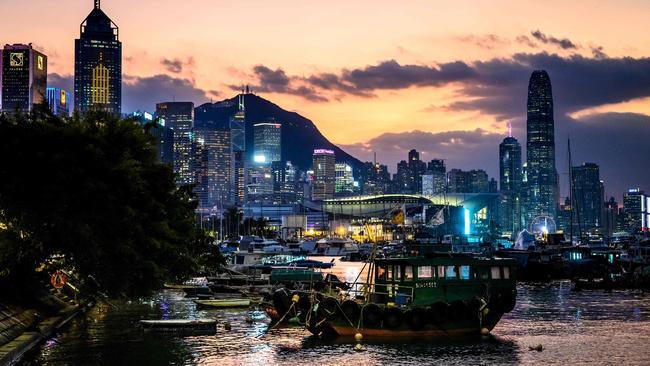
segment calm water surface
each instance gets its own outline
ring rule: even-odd
[[[442,364],[449,365],[514,364],[595,364],[650,365],[650,295],[629,291],[616,291],[609,293],[598,291],[572,292],[570,282],[554,282],[541,285],[519,285],[516,309],[501,320],[490,337],[478,340],[377,343],[364,343],[365,351],[355,352],[351,343],[321,341],[312,337],[306,330],[298,328],[267,331],[268,320],[262,312],[245,310],[197,310],[193,302],[178,291],[165,290],[150,298],[137,301],[98,305],[86,314],[76,319],[60,334],[46,343],[26,361],[25,365],[194,365],[375,365]],[[232,323],[232,331],[225,331],[221,325],[215,336],[167,337],[142,334],[136,327],[139,319],[167,319],[171,318],[214,318]],[[356,264],[338,263],[334,272],[349,281],[353,281],[361,268]],[[545,348],[542,352],[530,351],[529,347],[540,344]],[[254,324],[248,324],[243,320],[248,313],[254,317]]]

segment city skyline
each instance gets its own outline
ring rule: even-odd
[[[257,31],[271,22],[245,5],[197,2],[196,7],[219,7],[219,21],[214,30],[205,31],[206,16],[197,15],[196,25],[183,28],[184,21],[168,22],[172,3],[139,2],[127,11],[125,1],[105,0],[101,6],[120,28],[120,39],[124,44],[124,112],[130,112],[140,103],[141,109],[152,110],[155,102],[188,100],[198,105],[210,99],[219,100],[233,96],[244,83],[262,96],[312,119],[326,137],[360,159],[370,161],[374,151],[393,173],[397,163],[410,148],[417,148],[424,161],[439,157],[448,161],[448,166],[466,169],[486,168],[490,176],[498,176],[498,143],[505,135],[507,121],[513,124],[513,135],[523,141],[525,125],[525,87],[530,72],[538,66],[549,71],[556,92],[557,164],[562,196],[567,196],[568,167],[563,140],[572,135],[575,163],[594,162],[600,165],[606,193],[620,198],[624,190],[650,182],[650,173],[637,168],[649,149],[641,137],[650,129],[648,113],[648,54],[641,30],[640,15],[648,5],[637,3],[602,3],[589,19],[581,19],[578,5],[522,3],[512,9],[508,20],[497,14],[501,4],[475,5],[470,9],[490,15],[489,23],[473,12],[454,17],[457,24],[448,27],[444,15],[458,15],[462,6],[440,5],[439,12],[416,12],[426,4],[415,2],[396,13],[394,34],[379,45],[374,33],[363,36],[351,29],[355,18],[374,30],[392,4],[376,3],[373,7],[336,3],[321,14],[314,13],[311,5],[277,7],[290,11],[283,17],[309,15],[320,21],[333,11],[347,10],[339,24],[350,39],[337,43],[336,28],[329,24],[318,31],[306,28],[301,38],[285,26],[272,27],[264,36],[275,40],[262,47],[255,47],[261,40]],[[18,17],[7,21],[6,43],[31,42],[48,56],[49,86],[70,88],[73,71],[74,49],[72,39],[78,37],[78,24],[93,6],[92,1],[70,1],[64,14],[53,12],[45,1],[2,3],[8,12],[19,7]],[[218,31],[243,15],[248,14],[235,46]],[[29,30],[13,26],[24,14],[37,15],[45,20]],[[158,22],[171,25],[143,29],[145,22],[132,14],[156,14]],[[229,49],[228,55],[214,60],[207,49]],[[300,57],[287,57],[286,50],[297,44],[301,47]],[[610,154],[594,147],[608,144],[618,154]],[[614,14],[622,20],[603,23],[603,16]],[[179,47],[202,41],[209,47]],[[366,51],[351,56],[361,43]],[[221,81],[210,82],[204,77],[208,73]],[[263,51],[272,46],[279,51],[271,54]],[[339,52],[322,52],[338,45]],[[304,42],[314,39],[322,48]],[[563,22],[572,21],[571,32]],[[375,13],[378,17],[374,22],[367,20]],[[46,27],[49,32],[33,32]],[[553,20],[552,13],[563,13]],[[409,15],[413,24],[404,23]],[[616,164],[621,159],[632,163]],[[636,34],[634,38],[620,36]]]

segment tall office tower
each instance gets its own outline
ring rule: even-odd
[[[192,154],[193,142],[194,112],[194,107],[192,102],[165,102],[156,105],[156,115],[165,120],[165,125],[173,130],[173,170],[176,175],[176,183],[179,185],[185,185],[195,183],[195,176],[193,170],[193,152]]]
[[[364,162],[358,177],[362,184],[362,194],[367,195],[371,195],[388,193],[390,190],[391,179],[386,165],[382,165],[378,163],[368,162]]]
[[[160,162],[168,165],[173,166],[173,135],[174,131],[166,125],[164,118],[155,118],[151,113],[138,111],[133,113],[131,117],[139,122],[148,134],[154,137],[156,141],[156,145],[158,156]]]
[[[573,222],[579,224],[581,229],[585,230],[602,226],[602,213],[604,206],[599,173],[599,165],[592,163],[585,163],[580,166],[572,167],[573,193]]]
[[[203,194],[203,200],[200,200],[200,207],[206,209],[210,209],[218,207],[220,211],[223,206],[230,204],[232,198],[231,191],[231,163],[232,159],[231,136],[231,131],[227,129],[204,128],[194,128],[195,154],[195,161],[197,162],[196,177],[198,191]]]
[[[614,197],[610,197],[610,199],[605,202],[604,207],[602,224],[603,222],[604,233],[607,237],[611,237],[613,233],[620,230],[620,225],[619,208],[617,203]]]
[[[296,195],[297,197],[297,171],[295,166],[289,161],[276,161],[271,164],[273,179],[273,191],[276,201],[283,203],[290,203],[297,202]]]
[[[56,115],[64,117],[69,117],[70,113],[69,106],[70,99],[70,95],[67,90],[58,88],[48,87],[46,90],[47,101],[51,112]]]
[[[74,82],[75,110],[84,113],[90,110],[99,110],[106,111],[117,116],[121,116],[122,58],[122,45],[119,39],[119,30],[117,26],[100,8],[100,0],[95,0],[93,9],[80,26],[80,38],[75,40],[75,69]]]
[[[645,193],[638,188],[628,189],[623,198],[623,206],[622,228],[631,233],[637,233],[648,230],[650,223],[650,196],[646,196]]]
[[[510,135],[503,140],[499,147],[500,189],[501,194],[499,214],[499,222],[503,231],[509,233],[514,237],[522,228],[521,205],[522,173],[521,149],[521,145],[515,138]]]
[[[269,164],[274,161],[281,161],[281,124],[274,122],[267,122],[254,124],[254,163],[259,164]]]
[[[335,194],[340,196],[351,195],[354,191],[354,183],[353,170],[351,166],[345,163],[335,163]]]
[[[392,193],[410,193],[410,172],[408,162],[402,159],[397,165],[397,170],[393,177],[393,184]]]
[[[536,216],[545,215],[555,218],[558,192],[555,162],[553,103],[551,82],[546,70],[537,70],[532,73],[529,83],[527,107],[527,183],[526,211],[527,223],[533,220]]]
[[[418,193],[422,191],[422,174],[425,174],[426,172],[427,165],[419,159],[419,153],[416,149],[411,149],[408,154],[408,168],[409,172],[408,179],[408,193]]]
[[[432,194],[445,193],[447,184],[446,173],[446,168],[444,160],[440,159],[432,159],[427,165],[427,174],[431,175]]]
[[[16,44],[11,45],[6,44],[1,55],[1,62],[0,79],[1,83],[0,96],[0,111],[7,113],[11,113],[15,111],[30,112],[35,105],[43,104],[46,100],[47,74],[47,57],[43,54],[33,49],[32,45]]]
[[[231,171],[232,177],[234,202],[241,205],[245,200],[246,183],[245,154],[246,149],[245,138],[245,94],[241,93],[238,97],[238,110],[230,120],[230,127],[232,143],[232,167]]]
[[[335,189],[335,155],[334,151],[325,149],[315,149],[313,155],[313,165],[312,200],[321,200],[333,198]]]

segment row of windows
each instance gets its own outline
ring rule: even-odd
[[[398,265],[377,266],[377,279],[382,280],[403,280],[428,279],[458,279],[462,280],[479,279],[483,280],[492,279],[510,279],[510,268],[506,266],[498,266],[484,267],[486,266],[472,267],[465,265],[427,266],[420,266],[416,267],[409,265],[404,266]]]

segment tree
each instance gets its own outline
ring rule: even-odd
[[[138,123],[130,120],[120,120],[105,113],[89,113],[82,119],[77,116],[67,121],[49,114],[34,113],[30,115],[0,116],[0,230],[0,267],[5,269],[0,279],[10,282],[33,276],[33,269],[53,255],[62,255],[81,278],[93,278],[101,290],[112,296],[139,296],[159,287],[166,281],[184,278],[198,269],[200,256],[208,250],[207,243],[194,221],[195,200],[190,187],[175,187],[172,168],[158,162],[155,142]]]

